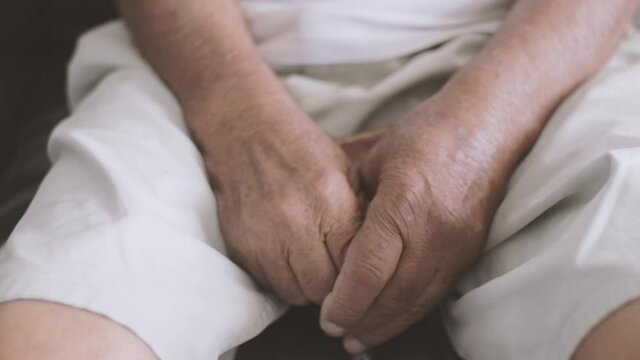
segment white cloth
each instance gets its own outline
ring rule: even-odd
[[[22,298],[44,299],[72,305],[105,315],[135,331],[164,360],[212,360],[257,334],[286,308],[257,289],[249,277],[227,259],[217,223],[215,203],[198,151],[189,139],[179,106],[174,97],[137,53],[122,23],[117,22],[98,28],[82,38],[70,68],[69,94],[74,113],[53,132],[49,150],[54,164],[23,219],[0,252],[0,302]],[[497,214],[485,257],[458,287],[458,299],[450,301],[446,314],[448,328],[458,352],[470,359],[513,360],[566,359],[590,327],[620,305],[639,296],[640,241],[637,215],[640,202],[640,89],[640,39],[636,36],[629,38],[606,69],[576,92],[554,115],[537,145],[515,174],[506,197]],[[303,66],[280,69],[280,77],[298,103],[331,135],[345,135],[367,127],[388,124],[438,88],[446,77],[475,55],[489,36],[483,32],[468,32],[411,56],[374,64]]]
[[[605,316],[623,304],[640,296],[640,104],[640,36],[633,33],[621,47],[605,69],[573,93],[553,115],[534,148],[512,176],[507,194],[495,217],[484,256],[480,262],[461,283],[458,289],[459,298],[450,302],[447,314],[449,331],[459,353],[466,358],[482,360],[511,359],[568,359],[583,336]]]
[[[500,22],[512,0],[302,0],[243,0],[243,7],[249,21],[254,38],[267,62],[279,65],[356,63],[386,60],[400,57],[414,53],[470,32],[493,32]]]

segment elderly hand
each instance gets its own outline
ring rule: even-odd
[[[293,104],[283,102],[268,108],[264,106],[229,117],[223,136],[215,139],[216,145],[208,148],[205,158],[217,200],[220,225],[230,257],[245,269],[262,285],[290,304],[301,305],[311,302],[320,304],[332,288],[337,275],[336,264],[342,261],[345,248],[361,224],[362,213],[357,173],[342,149]]]
[[[332,292],[322,305],[321,325],[328,334],[334,336],[345,336],[344,345],[349,352],[357,353],[387,340],[402,331],[437,306],[463,272],[468,269],[481,252],[494,212],[502,193],[502,185],[491,141],[493,137],[474,127],[473,118],[448,111],[451,107],[433,97],[410,116],[394,125],[373,148],[361,165],[362,180],[372,198],[363,224],[349,246],[344,263]]]

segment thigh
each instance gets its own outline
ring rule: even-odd
[[[282,312],[282,305],[259,290],[248,276],[225,256],[224,244],[218,227],[215,201],[198,151],[191,141],[183,123],[180,108],[171,93],[137,54],[122,24],[113,23],[93,31],[81,40],[70,68],[70,96],[73,114],[56,128],[50,140],[49,151],[53,165],[24,217],[0,252],[0,300],[37,299],[65,304],[100,314],[130,329],[141,338],[163,359],[212,359],[256,335]]]
[[[573,94],[558,108],[535,146],[513,176],[507,194],[496,215],[484,256],[458,287],[455,300],[450,301],[447,311],[447,324],[455,346],[464,357],[475,359],[569,359],[580,342],[593,327],[622,305],[640,296],[640,223],[637,216],[640,206],[640,104],[637,100],[640,89],[640,38],[634,34],[623,45],[607,67]]]
[[[605,360],[609,359],[626,360],[632,360],[637,359],[640,355],[640,344],[637,340],[637,336],[640,332],[640,300],[635,300],[612,313],[594,328],[582,341],[573,356],[571,360]]]
[[[94,313],[79,309],[49,302],[29,300],[20,300],[0,304],[0,360],[37,360],[42,359],[57,360],[91,359],[98,360],[119,360],[123,359],[140,360],[152,360],[157,358],[141,339],[124,327]]]

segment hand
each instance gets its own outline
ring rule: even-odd
[[[380,139],[386,133],[386,129],[380,129],[378,130],[374,130],[358,134],[339,140],[338,143],[350,161],[353,166],[357,167],[363,160],[369,152]]]
[[[281,102],[276,106],[263,106],[258,109],[241,112],[240,117],[230,117],[224,130],[217,130],[222,136],[215,139],[216,146],[208,146],[205,158],[216,196],[220,225],[230,257],[247,271],[262,285],[290,304],[299,305],[311,303],[320,304],[333,286],[336,276],[336,267],[344,257],[344,250],[361,224],[362,212],[357,173],[342,149],[294,105]]]
[[[371,150],[360,167],[364,186],[373,198],[369,206],[362,226],[351,242],[344,263],[332,292],[322,305],[321,326],[330,336],[345,336],[344,346],[349,352],[356,353],[383,342],[402,331],[437,306],[459,277],[481,253],[493,214],[501,196],[504,184],[499,157],[492,142],[494,137],[486,134],[485,128],[477,128],[470,117],[448,114],[447,107],[434,98],[423,105],[410,116],[394,125]]]

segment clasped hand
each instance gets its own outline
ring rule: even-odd
[[[246,270],[263,286],[285,301],[297,305],[312,303],[322,305],[320,325],[328,335],[344,337],[345,349],[355,353],[388,340],[434,309],[447,294],[460,276],[480,254],[500,192],[491,171],[493,165],[483,137],[461,125],[462,121],[438,109],[437,100],[430,100],[386,130],[358,136],[338,144],[321,131],[306,115],[292,106],[251,114],[258,118],[251,129],[241,127],[226,129],[234,134],[234,145],[221,143],[221,156],[206,158],[218,204],[219,220],[230,257]]]

